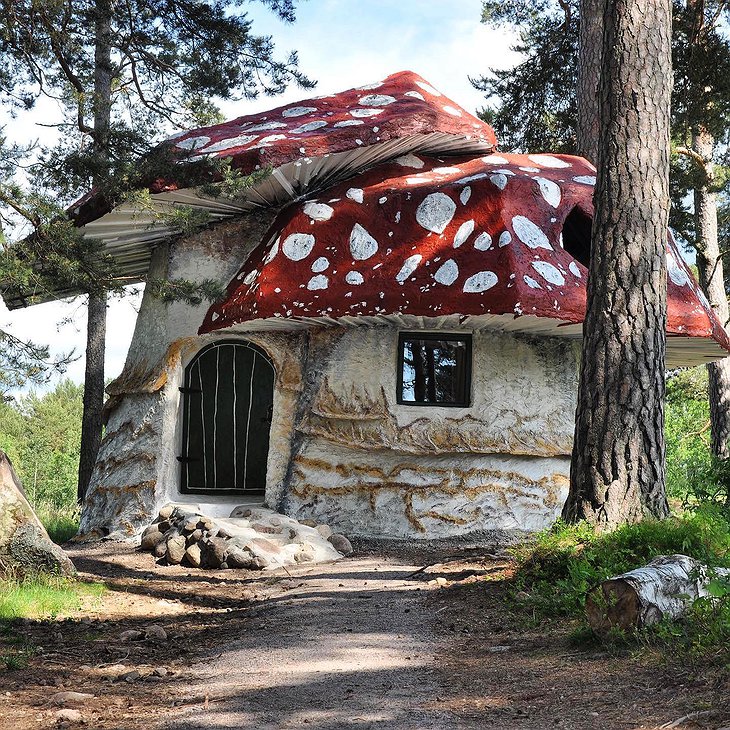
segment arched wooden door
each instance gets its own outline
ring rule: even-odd
[[[204,493],[227,494],[261,493],[265,490],[270,428],[273,404],[274,367],[267,355],[255,344],[238,341],[221,341],[204,348],[186,368],[184,386],[180,389],[183,395],[183,433],[181,461],[181,491],[185,493]]]

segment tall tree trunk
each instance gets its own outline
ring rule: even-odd
[[[694,208],[696,235],[697,264],[700,284],[719,320],[726,326],[730,317],[724,279],[724,269],[718,242],[717,197],[713,188],[714,172],[712,160],[715,142],[706,130],[700,129],[693,134],[693,151],[699,156],[694,160],[702,169],[702,181],[694,187]],[[728,442],[730,438],[730,357],[707,364],[708,374],[708,389],[711,423],[712,451],[715,455],[724,459],[730,457]]]
[[[562,514],[567,521],[585,520],[607,529],[626,521],[637,521],[648,515],[663,517],[668,514],[664,477],[664,422],[666,295],[666,242],[669,202],[668,191],[670,106],[672,83],[671,48],[671,5],[669,0],[606,0],[604,7],[603,51],[599,109],[600,129],[591,258],[570,489]]]
[[[598,155],[599,124],[598,99],[598,91],[601,68],[603,14],[603,0],[580,0],[579,59],[578,63],[576,96],[577,106],[577,125],[576,132],[577,154],[584,157],[595,165]]]
[[[84,501],[101,440],[103,424],[104,382],[104,362],[106,331],[106,294],[102,292],[89,292],[86,359],[81,443],[77,494],[80,502]],[[111,54],[112,44],[112,0],[95,0],[95,63],[93,109],[94,119],[93,142],[96,170],[93,182],[95,188],[103,187],[108,181],[109,169],[109,135],[111,122],[112,64]]]
[[[106,330],[106,316],[107,298],[105,292],[97,292],[89,294],[86,356],[81,439],[77,495],[79,502],[83,502],[101,442],[103,426],[103,413],[105,378],[104,373],[104,365]]]

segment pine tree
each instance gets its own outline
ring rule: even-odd
[[[90,242],[80,240],[62,208],[76,197],[92,189],[113,205],[130,185],[138,161],[170,130],[215,122],[221,119],[214,100],[281,93],[292,82],[309,89],[314,84],[298,70],[296,53],[277,61],[271,37],[256,36],[239,0],[0,0],[4,24],[0,29],[0,90],[11,109],[29,110],[42,97],[60,100],[64,117],[55,125],[60,141],[52,149],[36,150],[29,179],[17,174],[28,158],[28,151],[3,141],[6,153],[0,179],[0,219],[6,229],[24,221],[23,240],[4,248],[0,273],[20,289],[25,282],[31,292],[46,286],[49,279],[88,292],[88,337],[82,445],[79,478],[79,499],[83,499],[101,438],[101,412],[103,401],[106,293],[114,284],[113,267]],[[259,0],[286,21],[294,21],[294,0]]]
[[[673,158],[670,180],[672,197],[670,224],[682,241],[696,249],[700,284],[721,322],[728,326],[728,309],[723,260],[718,238],[730,235],[717,227],[717,201],[727,190],[729,170],[722,164],[730,127],[730,42],[721,25],[728,20],[728,6],[721,0],[689,0],[673,3],[673,47],[674,88],[672,103]],[[548,0],[536,5],[520,2],[504,4],[486,0],[483,21],[497,21],[517,24],[521,31],[520,49],[526,57],[515,70],[500,70],[473,81],[496,102],[482,113],[494,123],[507,149],[524,150],[552,149],[592,157],[591,145],[595,143],[596,74],[595,32],[601,26],[594,8],[599,0]],[[730,457],[730,358],[708,365],[713,453],[722,458]],[[581,14],[589,11],[592,20],[590,27],[580,23]],[[586,49],[579,64],[579,39]],[[693,199],[693,211],[687,209],[687,199]],[[549,104],[541,114],[534,110]]]
[[[607,529],[627,521],[637,521],[648,515],[661,518],[668,514],[664,474],[664,363],[666,332],[666,231],[669,209],[670,102],[672,87],[671,42],[671,6],[669,0],[612,0],[601,7],[603,22],[598,112],[597,179],[586,312],[569,495],[562,514],[567,521],[585,520]]]

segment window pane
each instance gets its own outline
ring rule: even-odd
[[[401,336],[401,390],[399,400],[405,403],[440,404],[466,405],[468,401],[469,384],[468,379],[470,344],[466,338],[432,339]]]

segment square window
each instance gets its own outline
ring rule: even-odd
[[[417,333],[401,333],[399,337],[398,362],[397,401],[400,404],[463,407],[469,406],[471,383],[471,335],[449,335]]]

